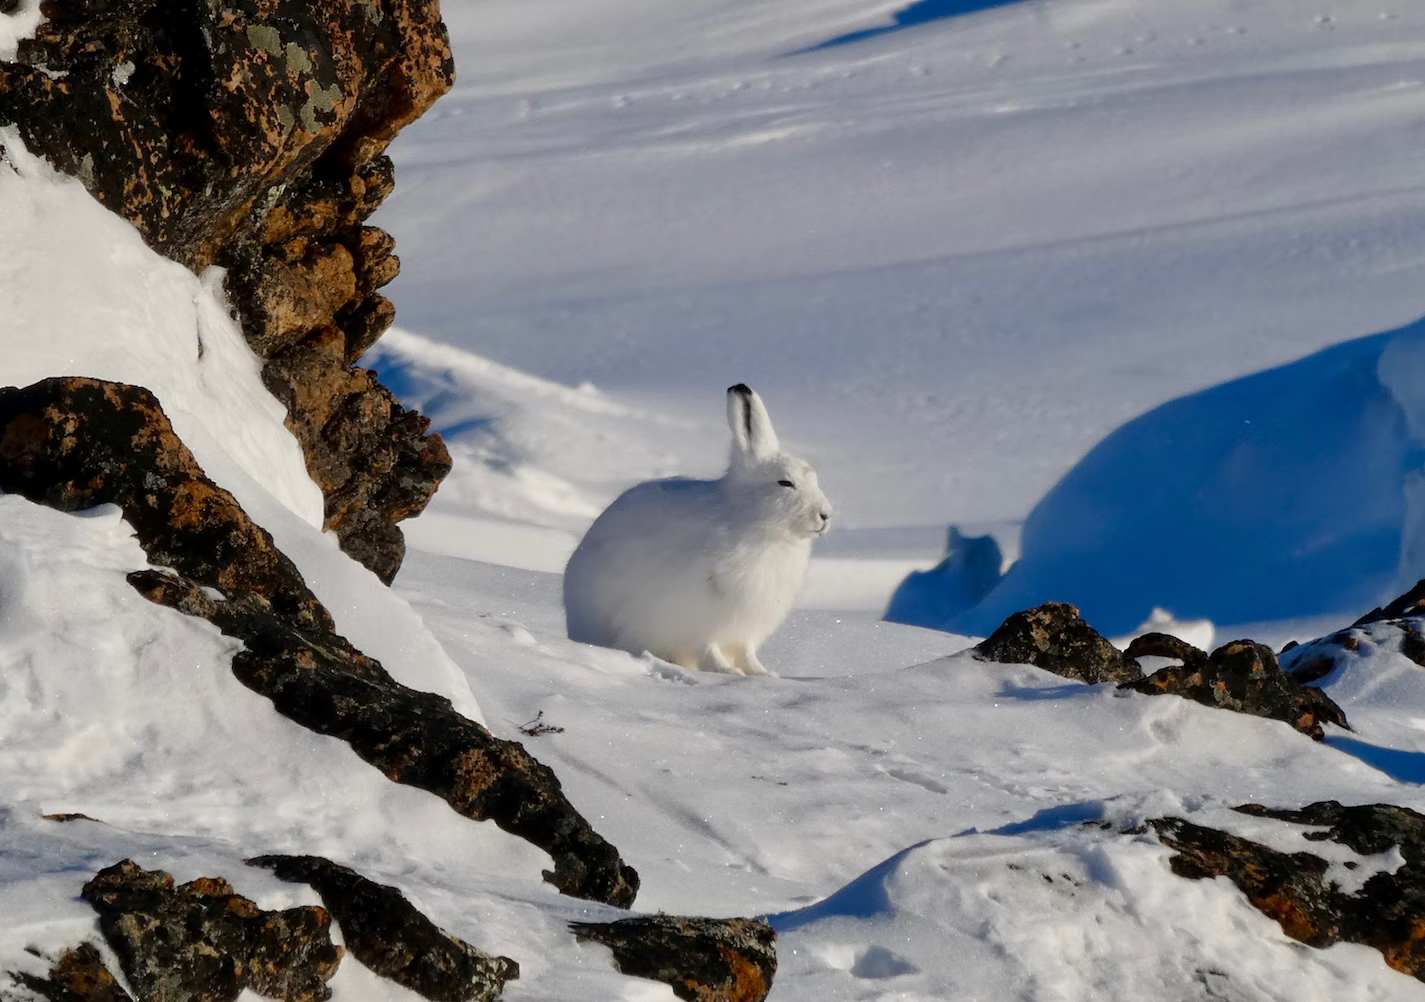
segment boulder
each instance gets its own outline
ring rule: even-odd
[[[1331,723],[1350,730],[1344,711],[1318,688],[1303,685],[1281,668],[1272,649],[1249,640],[1240,640],[1221,646],[1209,656],[1177,639],[1150,634],[1130,645],[1128,653],[1137,655],[1156,654],[1183,658],[1183,665],[1166,667],[1139,681],[1124,683],[1121,688],[1152,695],[1172,693],[1205,705],[1285,722],[1315,740],[1324,740],[1323,723]]]
[[[338,924],[347,950],[365,967],[435,1002],[489,1002],[499,997],[507,980],[518,978],[519,966],[507,957],[491,957],[441,929],[417,909],[396,888],[374,882],[351,869],[318,856],[267,855],[248,860],[249,864],[270,869],[282,880],[309,884],[318,894]]]
[[[1326,677],[1341,667],[1367,643],[1376,646],[1393,643],[1401,654],[1420,666],[1425,668],[1425,634],[1421,631],[1425,623],[1425,579],[1383,607],[1379,607],[1364,615],[1347,628],[1321,638],[1298,645],[1291,645],[1282,652],[1291,676],[1305,684]]]
[[[975,655],[984,660],[1014,664],[1031,664],[1064,677],[1091,684],[1107,681],[1123,683],[1141,679],[1143,675],[1137,662],[1127,657],[1081,618],[1078,607],[1065,603],[1052,602],[1010,615],[987,639],[974,648]]]
[[[244,989],[282,1002],[321,1002],[332,995],[327,983],[335,973],[343,953],[330,939],[330,917],[324,909],[308,906],[268,912],[240,895],[222,878],[200,878],[177,887],[172,876],[161,870],[145,871],[129,859],[102,870],[83,887],[81,896],[98,912],[100,931],[118,957],[125,977],[141,1002],[234,1002]]]
[[[743,918],[721,919],[679,917],[662,914],[632,917],[610,923],[572,923],[570,927],[580,941],[592,940],[611,948],[616,966],[622,973],[667,983],[678,998],[694,1002],[761,1002],[770,991],[776,970],[775,931],[763,921]]]
[[[76,947],[65,951],[49,970],[47,978],[23,972],[9,972],[16,983],[49,1002],[133,1002],[131,997],[104,964],[97,948],[91,943],[83,943]]]
[[[0,62],[0,125],[15,125],[29,150],[82,182],[97,199],[134,224],[152,249],[197,271],[219,264],[248,341],[265,363],[264,380],[288,409],[288,424],[305,451],[309,470],[326,496],[326,522],[347,550],[389,583],[405,551],[397,521],[420,512],[449,469],[449,455],[425,419],[402,408],[371,374],[351,364],[390,326],[395,309],[378,291],[400,270],[389,235],[364,223],[393,187],[393,168],[383,151],[395,135],[453,85],[454,65],[436,0],[244,0],[229,4],[162,4],[154,0],[44,0],[45,20],[12,63]]]
[[[1375,865],[1358,887],[1342,887],[1344,881],[1327,860],[1308,851],[1282,852],[1244,838],[1171,817],[1148,822],[1162,842],[1177,852],[1170,860],[1171,871],[1190,880],[1225,876],[1240,888],[1252,905],[1279,923],[1286,935],[1317,948],[1343,941],[1364,944],[1380,951],[1389,967],[1425,981],[1425,815],[1393,805],[1346,806],[1327,800],[1297,810],[1271,809],[1253,804],[1235,808],[1244,814],[1300,825],[1321,826],[1327,830],[1304,833],[1304,842],[1333,840],[1366,857],[1398,850],[1404,865]],[[1355,862],[1357,870],[1368,861]]]

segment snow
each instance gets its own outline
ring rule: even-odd
[[[831,0],[690,0],[675,7],[621,0],[446,3],[461,72],[455,91],[406,132],[393,150],[401,183],[375,220],[396,234],[405,268],[391,290],[405,327],[570,386],[590,382],[628,404],[713,423],[719,388],[745,381],[764,396],[786,443],[818,465],[846,526],[939,526],[932,563],[947,525],[1022,518],[1074,461],[1121,423],[1171,399],[1421,315],[1417,281],[1422,200],[1418,184],[1422,12],[1408,5],[1333,1],[1329,28],[1296,0],[1065,0],[1012,4],[808,53],[818,42],[891,22],[897,5]]]
[[[1349,342],[1289,364],[1169,402],[1119,428],[1091,450],[1037,505],[1023,524],[1020,560],[979,603],[967,609],[936,594],[894,612],[899,620],[984,634],[1014,611],[1054,599],[1074,602],[1089,621],[1112,633],[1131,631],[1159,605],[1176,615],[1229,623],[1321,615],[1352,619],[1425,577],[1425,561],[1418,549],[1422,513],[1411,501],[1420,477],[1419,386],[1425,378],[1425,322]]]
[[[393,146],[399,187],[375,220],[397,235],[404,272],[390,289],[402,321],[365,359],[445,433],[457,466],[425,515],[408,524],[409,558],[389,591],[320,533],[321,499],[221,299],[218,273],[196,278],[147,252],[132,229],[0,135],[0,233],[0,313],[7,383],[77,372],[149,385],[204,468],[272,532],[351,639],[407,684],[439,692],[555,769],[571,800],[643,875],[639,911],[768,916],[781,934],[774,1000],[1408,999],[1420,988],[1363,946],[1314,950],[1291,941],[1226,882],[1178,879],[1152,836],[1125,834],[1149,817],[1177,816],[1300,849],[1302,829],[1234,815],[1235,804],[1392,803],[1425,811],[1425,676],[1379,625],[1325,686],[1356,728],[1315,744],[1283,724],[973,659],[974,636],[882,621],[895,585],[940,561],[951,524],[963,558],[930,573],[922,604],[959,588],[961,607],[934,622],[980,635],[1020,602],[1069,599],[1116,641],[1157,629],[1202,645],[1246,634],[1274,644],[1326,634],[1385,598],[1425,560],[1420,326],[1425,201],[1418,180],[1425,101],[1425,10],[1357,0],[1054,0],[972,5],[831,0],[446,0],[461,78],[455,90]],[[179,876],[221,875],[268,908],[313,899],[240,861],[259,852],[318,852],[400,888],[447,930],[522,964],[507,999],[671,998],[668,988],[618,976],[602,947],[575,944],[565,922],[616,915],[542,885],[543,853],[380,776],[340,743],[294,726],[230,675],[233,643],[204,623],[146,603],[123,580],[146,560],[113,508],[69,516],[0,496],[0,969],[43,970],[27,945],[53,952],[97,933],[77,886],[124,855]],[[723,388],[743,380],[762,393],[787,448],[815,462],[840,524],[817,548],[801,605],[759,653],[778,678],[711,676],[565,639],[559,572],[586,525],[630,483],[653,476],[716,476],[727,459]],[[348,960],[334,984],[337,1002],[411,998]],[[1313,841],[1343,887],[1400,863]],[[0,58],[29,23],[0,16]],[[561,732],[526,738],[517,728],[540,715]],[[104,822],[42,820],[78,811]]]
[[[19,41],[32,37],[43,19],[39,0],[19,0],[14,10],[9,13],[0,13],[0,60],[13,60],[16,55]]]

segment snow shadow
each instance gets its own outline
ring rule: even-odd
[[[873,867],[824,899],[801,909],[762,916],[779,934],[788,932],[830,917],[846,917],[866,919],[888,912],[891,906],[886,884],[907,856],[932,841],[928,839],[906,848]]]
[[[494,418],[484,413],[470,413],[483,410],[481,402],[472,396],[468,387],[463,387],[451,376],[391,352],[374,352],[360,360],[362,364],[376,373],[381,382],[406,406],[418,409],[432,421],[432,429],[448,440],[493,432],[496,426]]]
[[[986,834],[1009,836],[1044,831],[1054,831],[1102,820],[1105,815],[1105,803],[1100,800],[1060,805],[1042,809],[1026,820],[1012,823],[990,830]]]
[[[1352,617],[1396,595],[1398,582],[1425,574],[1425,320],[1406,327],[1345,342],[1284,366],[1251,375],[1168,402],[1118,428],[1089,452],[1036,506],[1024,523],[1020,559],[979,603],[964,609],[964,575],[943,574],[938,595],[925,577],[899,596],[895,621],[985,636],[1013,612],[1051,601],[1073,602],[1090,624],[1109,636],[1133,633],[1161,607],[1181,619],[1236,623],[1314,616]]]
[[[819,51],[862,41],[875,37],[937,21],[963,16],[983,11],[1024,2],[1024,0],[918,0],[894,14],[893,24],[847,33],[790,54],[795,55]]]
[[[1351,737],[1332,734],[1326,737],[1325,742],[1328,746],[1352,756],[1397,781],[1425,785],[1425,753],[1382,747]]]

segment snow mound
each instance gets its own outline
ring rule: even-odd
[[[1398,329],[1347,342],[1292,363],[1171,401],[1128,423],[1104,439],[1041,500],[1024,523],[1020,560],[979,604],[965,610],[953,590],[892,610],[899,621],[983,635],[1015,611],[1051,600],[1072,602],[1102,632],[1123,635],[1151,619],[1154,608],[1170,609],[1175,617],[1232,624],[1325,615],[1353,618],[1425,574],[1425,495],[1421,471],[1425,424],[1419,388],[1425,381],[1425,320]]]
[[[1418,983],[1386,969],[1373,949],[1348,945],[1306,952],[1224,881],[1186,881],[1170,873],[1166,862],[1170,852],[1149,836],[1123,836],[1113,822],[1014,835],[972,834],[926,841],[896,854],[823,901],[802,910],[773,916],[781,950],[779,978],[794,980],[808,998],[1121,999],[1160,996],[1197,1000],[1293,999],[1326,1002],[1335,998],[1406,999]],[[1291,970],[1289,996],[1282,994],[1283,970]],[[1320,843],[1301,842],[1296,848],[1317,851]]]

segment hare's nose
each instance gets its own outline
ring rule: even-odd
[[[822,523],[824,524],[828,522],[831,516],[831,513],[827,511],[820,511],[819,514]]]

